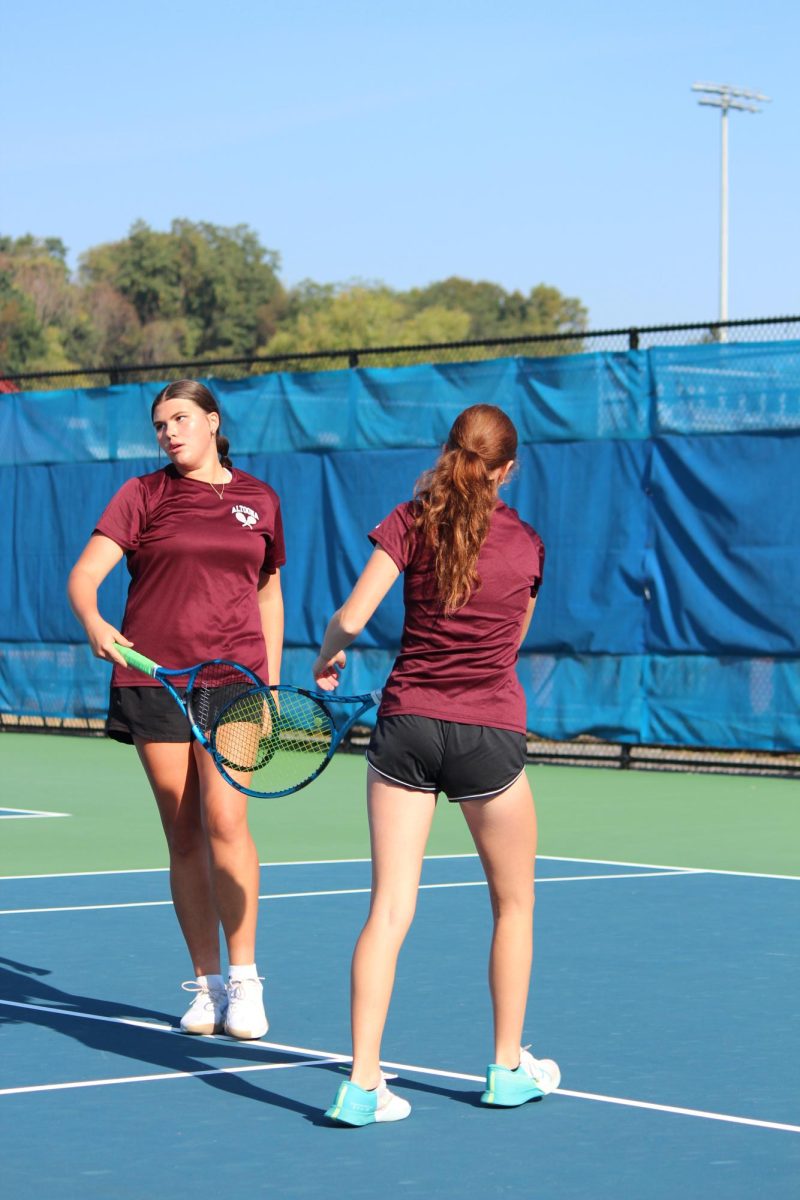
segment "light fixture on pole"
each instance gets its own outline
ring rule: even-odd
[[[721,187],[719,317],[721,323],[728,321],[728,137],[727,116],[730,109],[757,113],[761,111],[760,104],[769,102],[770,98],[762,94],[724,84],[694,83],[691,90],[706,94],[697,102],[701,105],[716,107],[721,110]],[[727,341],[727,331],[722,323],[719,330],[719,341]]]

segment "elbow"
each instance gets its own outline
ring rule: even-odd
[[[346,605],[338,612],[338,623],[342,632],[351,640],[355,638],[360,634],[364,627],[364,622],[357,619],[356,615],[348,610]]]
[[[74,603],[76,591],[79,586],[80,580],[80,568],[74,565],[67,579],[66,590],[67,597],[71,604]]]

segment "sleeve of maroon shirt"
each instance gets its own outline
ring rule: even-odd
[[[144,491],[138,478],[132,478],[125,483],[112,498],[93,530],[108,537],[119,545],[125,552],[137,548],[144,525],[145,513]]]
[[[538,559],[538,572],[535,574],[531,584],[531,596],[536,597],[540,588],[543,577],[545,554],[545,548],[541,538],[533,527],[523,521],[521,524],[533,543]]]
[[[286,560],[284,534],[280,504],[277,495],[273,494],[275,507],[273,528],[271,541],[268,537],[265,541],[265,552],[262,573],[270,575],[275,574],[277,570],[285,564]]]
[[[390,556],[400,572],[404,571],[410,560],[413,552],[413,539],[409,537],[412,520],[408,503],[398,506],[371,531],[368,536],[373,545],[382,549]]]

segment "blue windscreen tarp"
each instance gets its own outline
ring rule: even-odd
[[[370,552],[366,532],[411,491],[416,479],[433,461],[455,416],[470,403],[497,403],[514,419],[520,434],[519,468],[503,496],[540,531],[547,548],[545,581],[520,662],[531,732],[559,739],[586,733],[625,741],[785,750],[800,746],[800,644],[795,599],[800,589],[800,343],[716,345],[414,367],[259,376],[236,382],[208,381],[220,399],[235,465],[269,481],[281,497],[289,558],[282,574],[286,606],[286,680],[303,684],[329,615],[343,601]],[[114,388],[0,395],[0,547],[6,568],[0,575],[0,712],[54,717],[103,715],[109,668],[91,658],[64,596],[66,576],[111,495],[128,477],[158,468],[149,411],[159,383]],[[403,603],[396,587],[351,652],[345,688],[358,692],[382,683],[398,643]],[[101,611],[114,622],[121,616],[128,579],[123,565],[101,589]]]

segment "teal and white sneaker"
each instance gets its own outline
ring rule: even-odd
[[[495,1064],[490,1065],[487,1069],[487,1086],[480,1099],[483,1104],[502,1107],[515,1107],[532,1100],[538,1100],[557,1089],[561,1081],[561,1074],[557,1063],[548,1059],[536,1060],[525,1047],[520,1053],[520,1065],[514,1070]]]
[[[392,1122],[401,1120],[409,1116],[412,1106],[404,1099],[394,1094],[388,1088],[382,1074],[379,1085],[375,1090],[367,1091],[350,1081],[342,1082],[332,1106],[325,1112],[325,1116],[334,1123],[355,1127],[363,1126],[371,1123]]]

